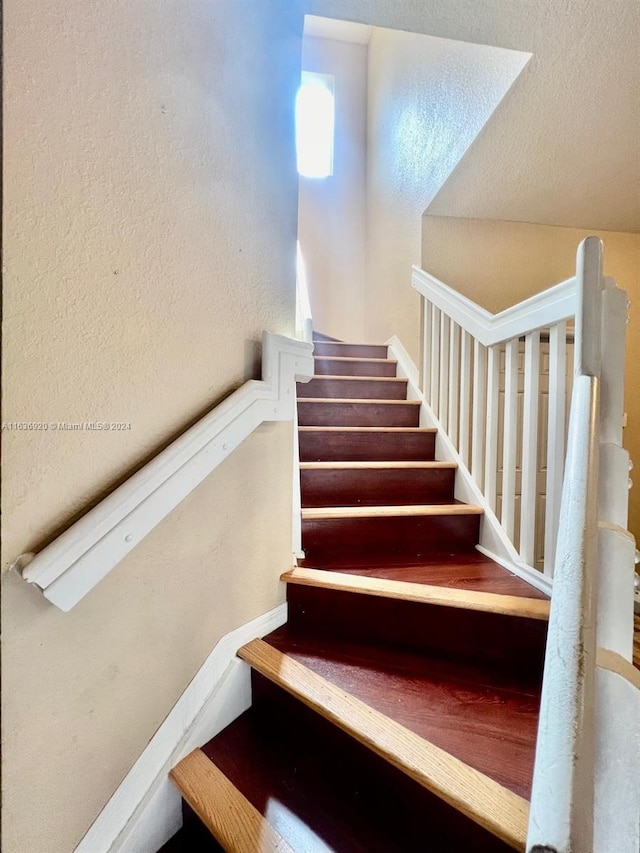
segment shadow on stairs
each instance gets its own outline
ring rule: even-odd
[[[286,626],[241,648],[237,654],[252,667],[253,706],[216,737],[187,757],[170,774],[183,798],[221,847],[208,847],[210,836],[194,840],[188,850],[386,853],[525,850],[526,834],[549,604],[545,596],[477,551],[482,509],[454,500],[455,465],[434,460],[435,432],[419,425],[420,405],[406,399],[407,385],[383,346],[348,344],[321,339],[315,345],[316,378],[298,388],[304,561],[285,574],[290,615]],[[189,820],[183,832],[196,830]]]

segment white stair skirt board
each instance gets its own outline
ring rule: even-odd
[[[399,339],[395,335],[386,342],[389,349],[389,357],[396,359],[398,363],[397,375],[408,379],[408,399],[421,401],[420,426],[433,427],[437,428],[435,460],[455,462],[457,466],[454,495],[455,499],[483,508],[483,513],[480,528],[480,542],[476,549],[497,562],[512,573],[547,595],[551,595],[552,581],[534,568],[522,563],[518,553],[509,539],[483,493],[479,488],[460,454],[458,453],[442,425],[420,391],[418,384],[418,369]]]
[[[183,757],[212,738],[251,706],[250,668],[236,657],[237,650],[251,640],[262,637],[284,624],[287,618],[287,605],[283,604],[222,637],[152,738],[147,746],[77,847],[74,853],[154,853],[179,830],[182,824],[181,799],[168,777],[168,773]]]
[[[23,570],[23,578],[41,588],[46,598],[63,611],[69,611],[101,580],[253,431],[263,422],[292,420],[296,404],[295,381],[310,381],[314,373],[313,344],[265,332],[263,336],[262,380],[249,380],[173,442],[35,556]]]

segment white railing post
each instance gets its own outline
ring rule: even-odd
[[[540,366],[540,331],[528,333],[525,339],[525,371],[523,425],[520,542],[519,552],[524,562],[533,566],[535,558],[535,539],[537,499],[538,449],[538,421]]]
[[[488,356],[487,404],[486,439],[485,466],[485,495],[491,508],[496,510],[497,484],[497,476],[499,401],[500,346],[489,347]]]
[[[544,572],[553,577],[563,478],[565,439],[566,391],[566,322],[561,322],[551,328],[549,338],[549,369],[546,488],[545,521]]]
[[[509,539],[514,542],[515,532],[516,474],[517,468],[518,391],[518,376],[519,342],[517,338],[506,343],[505,362],[505,387],[504,410],[503,447],[502,501],[501,522]]]
[[[472,454],[472,474],[478,485],[482,489],[484,485],[484,467],[486,420],[487,353],[487,349],[476,339],[474,343],[473,407]]]
[[[460,368],[460,328],[457,323],[451,321],[450,344],[449,367],[449,398],[448,402],[449,424],[448,433],[455,447],[459,448],[458,437],[458,427]]]

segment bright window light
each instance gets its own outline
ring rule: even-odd
[[[296,137],[298,173],[302,176],[313,178],[324,178],[333,175],[334,117],[334,80],[332,76],[303,71],[301,83],[296,100]]]

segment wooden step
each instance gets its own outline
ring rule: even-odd
[[[302,507],[320,507],[381,504],[392,505],[427,503],[434,501],[453,500],[456,463],[428,461],[424,462],[304,462],[300,464]]]
[[[420,592],[403,598],[374,594],[358,594],[353,589],[327,583],[321,585],[289,584],[287,588],[288,625],[298,636],[325,641],[365,642],[398,649],[412,649],[416,652],[437,655],[519,674],[533,684],[538,684],[541,680],[548,625],[545,619],[531,616],[536,610],[535,599],[518,609],[517,602],[495,603],[496,596],[450,589],[427,587],[433,597],[429,600]],[[331,578],[335,572],[321,572]],[[540,602],[542,611],[547,602]]]
[[[300,461],[428,461],[434,459],[436,430],[432,428],[344,427],[322,427],[302,426],[299,430]]]
[[[390,580],[368,576],[300,567],[296,568],[282,575],[281,580],[287,583],[352,593],[466,610],[480,611],[494,614],[516,616],[521,618],[548,621],[550,601],[543,599],[476,591],[462,588],[440,586],[396,580]]]
[[[320,332],[314,330],[312,333],[312,340],[314,343],[319,342],[335,342],[342,343],[340,340]]]
[[[322,399],[306,398],[298,401],[298,422],[300,426],[342,426],[415,427],[419,426],[420,412],[420,405],[419,401],[391,400]]]
[[[452,853],[457,850],[478,853],[504,853],[510,848],[330,722],[253,670],[253,707],[207,744],[202,749],[237,788],[269,821],[297,853],[383,853],[405,853],[424,849],[427,837],[429,853]]]
[[[318,356],[364,358],[375,358],[386,359],[388,354],[388,347],[384,345],[354,344],[338,342],[316,342],[314,345],[314,355]]]
[[[310,508],[302,510],[302,546],[308,558],[321,558],[326,551],[341,548],[347,551],[411,553],[416,556],[430,552],[450,553],[473,550],[478,541],[481,512],[479,507],[451,503],[423,506],[396,506]]]
[[[180,762],[169,774],[181,795],[225,850],[240,853],[295,853],[297,852],[284,840],[265,818],[200,749],[196,749]]]
[[[297,563],[302,567],[319,568],[325,571],[336,571],[387,580],[458,588],[505,595],[512,595],[549,601],[547,596],[497,563],[476,550],[455,555],[429,554],[420,560],[410,559],[403,560],[399,554],[366,554],[334,552],[329,561],[321,564],[302,559]]]
[[[351,357],[336,357],[332,358],[314,356],[315,375],[372,376],[379,376],[396,377],[397,361],[389,359],[359,359]]]
[[[491,689],[481,680],[475,687],[472,676],[467,672],[458,674],[458,682],[443,674],[433,661],[423,666],[419,685],[414,672],[404,681],[398,673],[383,677],[379,666],[375,689],[367,691],[367,673],[375,668],[375,664],[360,659],[359,665],[347,655],[341,664],[338,655],[316,652],[315,666],[323,670],[323,676],[314,670],[313,653],[288,647],[286,654],[279,646],[287,645],[286,636],[272,637],[272,641],[254,640],[237,653],[258,672],[308,706],[450,805],[516,849],[524,850],[528,815],[528,804],[524,798],[414,729],[420,728],[471,756],[479,764],[496,763],[494,746],[501,743],[502,753],[511,757],[510,765],[520,761],[519,776],[530,776],[531,749],[527,749],[530,736],[535,742],[536,707],[531,697],[521,698],[513,688]],[[472,736],[468,717],[462,711],[473,709],[475,703],[461,701],[463,695],[468,701],[475,689],[477,710],[493,708],[494,712]],[[501,709],[505,729],[497,723],[495,712]],[[400,711],[402,722],[384,712]],[[376,708],[383,695],[385,711]],[[342,686],[349,678],[351,686],[349,692]],[[404,702],[396,701],[401,694]]]
[[[319,376],[306,383],[297,383],[297,396],[299,400],[309,398],[370,399],[377,400],[406,400],[407,394],[407,379],[391,377],[344,376]]]

